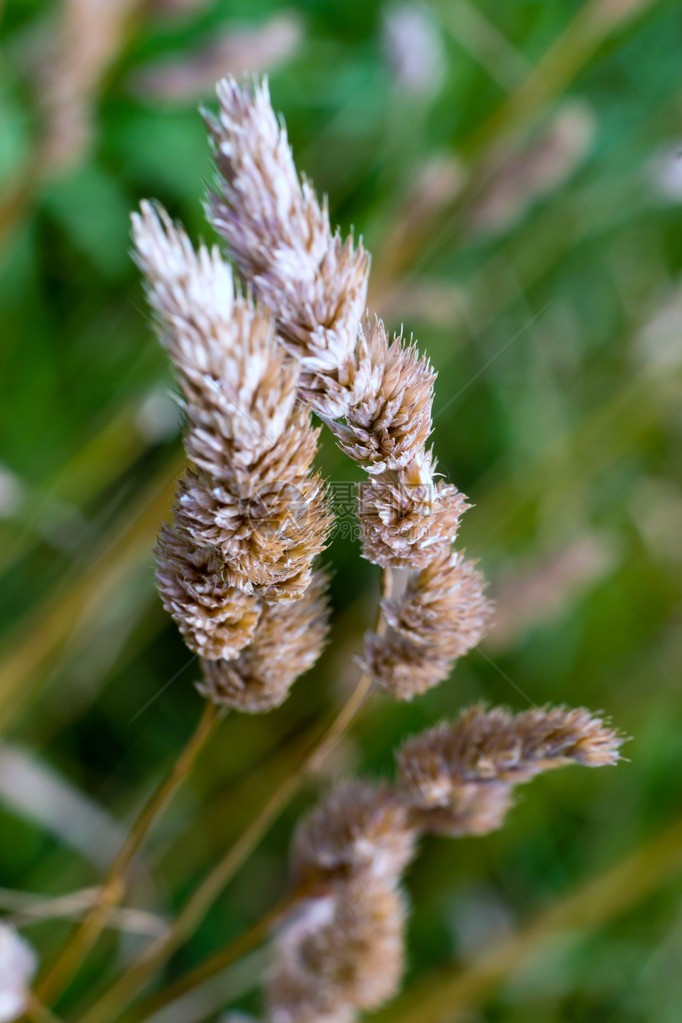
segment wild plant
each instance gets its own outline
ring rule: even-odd
[[[329,429],[339,446],[366,474],[356,501],[363,557],[382,570],[382,594],[375,623],[367,632],[356,686],[335,719],[309,749],[300,770],[286,779],[234,849],[229,850],[182,906],[168,933],[155,940],[85,1012],[81,1023],[109,1023],[125,1012],[149,978],[189,936],[312,765],[319,765],[351,723],[373,685],[395,700],[411,700],[447,679],[458,659],[480,643],[492,617],[482,574],[455,544],[468,499],[442,477],[431,444],[435,371],[413,339],[391,334],[366,305],[370,260],[361,242],[332,229],[328,209],[296,169],[284,126],[273,111],[266,82],[225,80],[217,86],[218,111],[205,115],[217,168],[217,184],[207,201],[207,216],[224,244],[197,248],[161,207],[144,201],[133,217],[134,246],[161,343],[174,367],[183,417],[187,467],[178,483],[172,521],[162,527],[156,549],[158,594],[199,665],[204,712],[192,738],[133,826],[93,906],[35,990],[42,1003],[54,1000],[71,979],[125,892],[126,877],[135,854],[227,710],[253,714],[275,712],[299,677],[314,667],[330,634],[325,572],[317,562],[330,541],[334,518],[329,486],[315,466],[320,429]],[[476,705],[402,743],[393,780],[347,780],[335,785],[297,829],[291,850],[291,891],[253,938],[273,932],[271,966],[267,974],[265,1018],[272,1023],[347,1023],[392,998],[402,982],[407,907],[401,882],[424,834],[481,835],[503,825],[517,786],[563,765],[603,766],[617,762],[622,739],[601,716],[581,708],[537,707],[518,713]],[[232,948],[151,1000],[158,1006],[231,960]]]

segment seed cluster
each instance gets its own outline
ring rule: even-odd
[[[138,262],[147,279],[149,299],[158,321],[159,336],[175,368],[185,419],[185,447],[190,464],[179,483],[173,523],[162,530],[157,548],[157,584],[164,605],[176,622],[189,648],[200,657],[205,674],[199,690],[211,700],[249,712],[264,711],[282,702],[295,678],[317,660],[327,634],[323,576],[313,568],[314,559],[326,546],[332,522],[325,485],[312,466],[317,449],[318,431],[311,425],[309,413],[297,403],[299,368],[279,345],[270,313],[236,291],[230,270],[216,249],[193,248],[186,234],[172,223],[164,211],[145,202],[132,220]]]
[[[364,557],[383,568],[423,572],[406,597],[405,615],[413,617],[413,630],[403,630],[401,608],[396,608],[391,633],[367,636],[366,662],[377,682],[394,696],[407,699],[446,679],[456,659],[480,641],[489,617],[481,576],[471,564],[450,554],[467,501],[456,487],[439,478],[434,454],[426,447],[432,428],[432,407],[435,372],[412,340],[389,335],[378,317],[363,315],[369,265],[363,246],[332,232],[327,209],[297,172],[284,126],[275,116],[265,82],[244,86],[229,78],[218,85],[218,115],[207,115],[219,176],[218,187],[208,203],[208,214],[254,294],[273,312],[282,344],[301,366],[299,398],[325,420],[343,451],[366,470],[369,482],[362,487],[358,507]],[[442,628],[428,628],[420,635],[410,603],[415,586],[423,591],[433,579],[439,591],[433,598]],[[425,647],[430,649],[428,668],[421,670]]]
[[[371,677],[393,697],[408,700],[445,680],[457,660],[480,641],[490,617],[482,575],[454,546],[468,498],[441,477],[429,444],[435,373],[412,339],[389,335],[380,319],[365,312],[369,259],[362,245],[332,230],[326,205],[297,173],[284,126],[275,115],[265,82],[242,85],[228,78],[218,84],[219,111],[206,115],[219,177],[206,209],[247,287],[246,297],[235,288],[230,269],[217,249],[195,248],[164,212],[145,203],[133,219],[135,245],[164,347],[175,367],[185,419],[186,471],[179,482],[174,518],[159,537],[157,581],[161,599],[203,667],[199,691],[210,701],[250,712],[265,712],[284,701],[294,680],[316,662],[327,635],[325,577],[313,563],[327,543],[332,521],[326,486],[314,468],[319,432],[310,421],[312,411],[328,426],[340,448],[368,474],[357,502],[364,556],[399,584],[382,599],[382,627],[365,638],[364,664]],[[584,709],[538,708],[519,714],[477,706],[407,741],[398,753],[395,783],[343,782],[298,826],[291,853],[292,884],[298,899],[275,936],[267,993],[267,1023],[353,1023],[359,1012],[379,1007],[398,990],[403,972],[406,905],[400,884],[422,834],[481,835],[502,825],[517,786],[545,771],[573,763],[594,767],[616,763],[622,739],[598,716]]]
[[[409,739],[398,753],[398,779],[393,785],[351,781],[337,786],[298,828],[291,852],[293,884],[308,895],[284,923],[275,939],[274,963],[268,986],[268,1023],[316,1023],[320,1020],[355,1021],[358,1012],[379,1007],[398,990],[403,973],[405,906],[400,884],[422,834],[481,835],[500,827],[513,801],[514,786],[530,781],[536,774],[574,763],[594,767],[616,764],[622,739],[604,720],[584,709],[538,708],[514,716],[500,707],[489,711],[479,705],[465,710],[453,723],[444,723]]]

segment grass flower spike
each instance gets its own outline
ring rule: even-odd
[[[195,468],[181,480],[176,517],[179,528],[196,548],[216,550],[227,566],[229,581],[245,593],[259,593],[269,599],[301,597],[310,579],[312,560],[325,546],[331,524],[321,480],[309,472],[316,451],[315,432],[307,418],[294,406],[298,372],[275,341],[271,318],[247,299],[234,294],[231,275],[216,250],[194,252],[184,232],[174,227],[165,214],[146,204],[132,222],[139,260],[148,280],[150,300],[161,320],[161,337],[176,367],[187,420],[186,450]],[[298,515],[292,514],[292,492],[301,504]]]
[[[434,480],[434,458],[429,454],[423,454],[398,473],[386,472],[361,487],[358,508],[362,536],[364,557],[373,563],[385,567],[400,569],[420,569],[429,565],[444,549],[448,551],[457,533],[462,515],[470,506],[465,496],[454,485]]]
[[[539,708],[514,716],[504,710],[474,706],[462,712],[455,722],[427,730],[407,741],[398,754],[398,778],[394,785],[352,781],[339,784],[297,829],[292,850],[293,884],[302,894],[301,904],[288,916],[275,939],[275,966],[268,988],[268,1023],[329,1020],[355,1021],[359,1010],[377,1008],[397,991],[403,974],[405,901],[400,891],[403,874],[415,855],[420,835],[433,832],[453,837],[484,834],[500,826],[512,804],[514,787],[547,770],[574,763],[597,767],[617,763],[622,738],[598,717],[583,709]]]
[[[261,601],[229,584],[222,560],[213,548],[198,548],[177,528],[165,525],[160,534],[157,546],[157,586],[165,609],[176,623],[188,647],[198,655],[212,660],[235,657],[252,639],[261,614]]]
[[[404,468],[420,455],[432,430],[431,413],[435,375],[428,358],[421,356],[413,342],[405,344],[402,337],[396,335],[390,343],[383,322],[376,317],[367,319],[359,329],[357,353],[359,387],[343,421],[330,420],[329,424],[341,448],[351,459],[364,467],[372,475]]]
[[[203,681],[199,687],[200,692],[214,703],[230,706],[246,712],[263,712],[278,706],[286,697],[293,682],[313,666],[319,657],[328,635],[327,606],[325,591],[327,580],[322,572],[317,572],[301,598],[296,601],[265,605],[252,642],[236,658],[205,660],[203,664]]]
[[[443,604],[442,591],[462,593],[463,569],[453,563],[444,568],[468,502],[457,487],[438,478],[435,457],[425,448],[432,429],[432,407],[435,372],[413,342],[396,335],[391,341],[380,319],[363,313],[367,265],[365,251],[331,231],[326,205],[319,203],[309,183],[298,177],[284,128],[273,112],[266,83],[243,86],[229,78],[218,85],[219,114],[207,117],[215,151],[220,186],[209,202],[209,217],[225,241],[246,282],[274,314],[281,343],[301,365],[300,398],[324,419],[344,452],[368,472],[369,482],[361,487],[358,505],[363,557],[387,570],[419,571],[438,566],[412,586],[423,590],[432,578],[438,589],[432,600]],[[469,623],[476,619],[477,628],[461,628],[457,642],[449,641],[423,672],[413,660],[414,647],[395,632],[385,639],[375,634],[369,637],[366,664],[386,690],[398,698],[409,698],[444,679],[455,660],[480,639],[486,618],[482,576],[469,571],[465,592],[472,602]],[[467,613],[454,598],[455,617]],[[423,650],[434,630],[423,635]]]
[[[275,965],[267,987],[268,1023],[352,1023],[359,1011],[378,1008],[398,991],[403,972],[405,905],[399,889],[381,879],[364,879],[340,883],[325,896],[303,905],[291,922],[281,930],[275,943]]]
[[[598,716],[583,708],[571,709],[559,707],[534,708],[514,716],[502,708],[487,710],[480,705],[465,710],[452,724],[442,724],[410,739],[404,744],[398,756],[400,787],[424,829],[454,835],[483,833],[500,826],[510,805],[514,787],[529,781],[540,773],[572,764],[595,767],[617,764],[623,738]]]
[[[299,369],[277,342],[269,313],[235,291],[231,273],[215,248],[194,250],[185,233],[173,225],[165,212],[145,203],[132,220],[138,260],[147,278],[150,302],[158,317],[160,337],[175,366],[186,421],[185,446],[191,464],[179,483],[174,524],[163,528],[157,549],[157,583],[163,602],[189,646],[202,660],[204,679],[199,688],[212,702],[253,712],[271,709],[285,698],[293,681],[318,658],[327,632],[323,576],[313,577],[313,559],[325,548],[331,524],[325,486],[311,466],[317,450],[317,434],[306,411],[296,404]]]
[[[404,802],[387,785],[372,785],[357,779],[338,784],[313,812],[298,826],[292,851],[292,878],[295,886],[302,887],[331,880],[370,873],[374,876],[392,879],[399,877],[414,855],[415,836]]]
[[[255,83],[253,89],[243,88],[230,78],[222,80],[217,88],[220,107],[217,115],[206,115],[220,175],[220,190],[210,198],[209,211],[211,220],[224,239],[239,268],[261,302],[273,313],[282,342],[301,364],[300,390],[311,407],[322,415],[333,418],[344,414],[352,397],[355,374],[355,353],[358,327],[365,305],[369,261],[364,249],[332,232],[326,203],[319,203],[311,186],[298,177],[284,126],[278,121],[271,106],[267,82]]]
[[[482,595],[484,581],[472,562],[465,560],[462,554],[444,549],[435,560],[409,579],[405,592],[399,600],[383,602],[387,628],[382,636],[372,633],[367,637],[365,655],[372,674],[383,687],[395,695],[407,699],[426,691],[447,678],[455,661],[479,642],[485,632],[491,609]]]

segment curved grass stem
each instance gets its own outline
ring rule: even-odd
[[[455,1023],[483,1004],[513,972],[562,932],[593,932],[636,905],[678,873],[682,864],[682,820],[676,819],[641,847],[628,854],[601,874],[580,884],[516,932],[491,945],[473,962],[461,968],[442,969],[418,982],[399,999],[379,1014],[378,1021],[389,1020],[393,1023],[419,1023],[424,1019]],[[233,942],[201,963],[187,974],[144,1002],[130,1019],[130,1023],[145,1020],[225,970],[260,943],[278,920],[304,893],[295,893]]]
[[[146,999],[126,1018],[126,1023],[137,1023],[146,1019],[200,986],[207,981],[223,972],[265,941],[273,929],[285,914],[301,901],[305,893],[296,891],[278,902],[270,911],[230,943],[200,962],[197,966],[162,990]]]
[[[326,728],[305,752],[298,766],[273,793],[237,841],[200,883],[181,911],[167,934],[153,943],[127,971],[120,976],[102,996],[81,1018],[80,1023],[111,1023],[124,1011],[147,980],[198,927],[208,911],[257,845],[268,829],[302,784],[306,776],[317,769],[337,745],[360,710],[372,686],[372,678],[367,672],[363,672],[347,700]],[[385,600],[390,596],[392,581],[391,572],[387,569],[383,576],[382,596]],[[384,626],[383,612],[380,607],[375,630],[382,633]]]
[[[189,774],[200,752],[213,734],[222,714],[215,705],[207,703],[196,728],[169,772],[141,810],[118,853],[104,881],[92,906],[63,949],[50,970],[36,987],[36,995],[44,1004],[55,1000],[68,984],[107,923],[110,913],[120,901],[125,890],[127,871],[149,832]]]

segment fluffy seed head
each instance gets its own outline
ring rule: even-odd
[[[164,607],[176,623],[188,647],[200,656],[208,659],[235,657],[252,639],[261,614],[260,601],[244,593],[228,581],[222,560],[214,549],[197,547],[184,533],[173,527],[167,526],[162,529],[156,549],[157,565],[156,581],[158,590]]]
[[[384,880],[363,878],[339,883],[327,897],[310,901],[280,934],[276,943],[275,964],[268,987],[269,1023],[317,1023],[321,1020],[353,1020],[357,1011],[377,1008],[396,993],[402,977],[404,965],[404,904],[400,892]]]
[[[448,677],[455,661],[477,645],[484,634],[490,615],[490,608],[483,595],[484,580],[471,561],[466,561],[461,553],[442,550],[428,566],[409,578],[405,593],[397,600],[384,601],[383,608],[387,628],[383,635],[369,633],[365,645],[365,661],[368,669],[383,688],[398,698],[409,699],[431,688]]]
[[[598,716],[583,708],[534,708],[515,716],[500,707],[487,711],[481,705],[464,710],[454,722],[440,725],[408,740],[398,755],[400,787],[421,817],[421,825],[428,828],[431,812],[434,829],[460,835],[467,819],[474,821],[475,834],[489,829],[483,822],[489,818],[494,827],[500,824],[514,785],[528,781],[540,773],[572,763],[595,767],[616,764],[623,739]],[[477,788],[481,795],[482,819],[477,819]]]
[[[248,464],[233,457],[233,452],[219,435],[207,428],[189,430],[185,440],[185,447],[189,458],[204,475],[226,486],[237,496],[247,500],[253,493],[276,483],[297,484],[309,474],[318,449],[319,430],[312,427],[309,414],[302,407],[296,407],[290,415],[284,429],[273,446],[252,457]]]
[[[425,568],[445,546],[449,548],[456,536],[461,516],[470,507],[465,496],[453,485],[433,480],[433,462],[430,455],[424,455],[396,473],[385,473],[360,488],[358,514],[362,534],[363,556],[368,560],[383,567]]]
[[[284,127],[273,112],[266,81],[242,87],[233,78],[226,78],[217,85],[219,110],[216,116],[206,115],[219,173],[219,191],[209,199],[209,216],[258,298],[274,315],[282,341],[302,365],[302,392],[317,411],[325,412],[325,383],[318,377],[353,372],[346,368],[353,363],[359,321],[364,311],[367,284],[368,262],[365,250],[331,231],[326,204],[320,204],[308,182],[299,180]]]
[[[210,251],[202,245],[196,253],[185,232],[173,224],[164,210],[143,202],[140,214],[133,214],[133,232],[138,262],[146,277],[150,302],[159,320],[160,338],[175,366],[183,396],[188,425],[190,456],[199,464],[207,460],[212,476],[231,480],[240,467],[248,467],[276,444],[288,424],[296,397],[298,370],[276,343],[271,318],[245,298],[235,295],[231,273],[215,248]]]
[[[495,782],[472,782],[459,785],[451,790],[449,802],[444,806],[435,806],[425,809],[415,805],[410,814],[413,825],[421,831],[453,838],[465,836],[480,836],[499,829],[503,825],[507,815],[513,804],[514,791],[511,785]]]
[[[293,599],[300,596],[310,577],[312,559],[325,547],[331,524],[325,488],[319,477],[309,475],[317,447],[317,435],[305,413],[294,405],[297,393],[298,370],[276,341],[271,317],[234,292],[231,275],[215,250],[194,250],[185,233],[173,225],[165,212],[143,204],[141,213],[132,218],[138,261],[147,277],[150,301],[160,320],[162,340],[177,369],[187,421],[186,449],[197,470],[187,473],[181,483],[176,518],[180,531],[197,547],[216,551],[226,564],[226,579],[245,593],[267,595],[267,599]]]
[[[286,698],[292,685],[298,677],[311,668],[320,656],[328,634],[328,607],[326,597],[326,579],[323,573],[317,572],[302,597],[291,603],[282,603],[265,606],[252,642],[236,659],[202,662],[203,680],[198,687],[203,696],[217,704],[230,706],[249,713],[263,712],[280,705]]]
[[[188,471],[181,481],[176,516],[178,524],[197,547],[210,547],[217,551],[226,564],[227,576],[233,584],[248,594],[258,594],[268,601],[298,599],[304,591],[310,578],[312,561],[326,547],[332,524],[326,485],[318,475],[301,479],[297,484],[276,481],[253,490],[245,488],[240,492],[215,484],[203,474]]]
[[[298,886],[321,880],[366,875],[397,879],[414,855],[415,835],[408,823],[406,809],[388,786],[354,780],[336,786],[325,800],[297,828],[291,859],[294,884]]]
[[[329,422],[342,450],[372,474],[404,468],[420,454],[431,431],[431,410],[435,375],[427,358],[420,356],[415,344],[404,344],[402,337],[396,335],[390,343],[383,322],[376,318],[366,320],[358,342],[358,380],[362,390],[355,395],[344,422]]]

